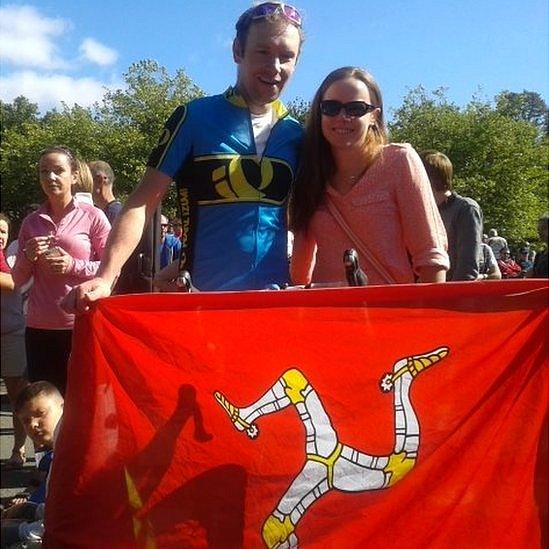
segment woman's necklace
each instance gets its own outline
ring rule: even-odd
[[[357,174],[357,172],[349,174],[341,173],[342,172],[336,173],[333,179],[335,188],[340,191],[346,192],[353,188],[356,184],[363,176],[367,170],[369,166],[365,166]]]
[[[377,148],[365,158],[358,169],[346,173],[339,170],[334,174],[333,181],[333,186],[339,191],[345,193],[351,190],[357,182],[361,180],[365,174],[375,161],[381,149]]]

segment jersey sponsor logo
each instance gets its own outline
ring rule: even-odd
[[[171,142],[176,135],[180,127],[186,119],[187,109],[187,105],[181,105],[175,110],[167,121],[157,143],[157,144],[151,153],[148,162],[148,166],[158,167],[162,162]]]
[[[196,180],[201,182],[196,194],[199,203],[246,201],[257,201],[275,204],[282,204],[287,198],[293,179],[293,173],[289,165],[281,160],[264,157],[260,160],[255,156],[231,156],[230,155],[196,158],[194,166]]]

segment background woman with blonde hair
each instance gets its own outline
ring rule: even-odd
[[[93,177],[90,169],[87,163],[78,157],[75,159],[76,163],[76,181],[72,188],[73,195],[77,200],[93,205]]]
[[[426,172],[416,151],[409,144],[388,144],[384,121],[381,92],[373,77],[360,68],[344,67],[331,72],[322,83],[313,100],[307,126],[300,170],[290,206],[292,230],[296,233],[291,268],[292,281],[296,284],[315,282],[336,284],[346,282],[342,259],[346,249],[353,248],[357,250],[362,267],[372,284],[427,282],[443,282],[449,265],[445,230],[437,209]]]

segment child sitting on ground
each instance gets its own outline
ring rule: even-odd
[[[64,400],[57,388],[52,384],[46,381],[39,381],[29,385],[21,392],[16,401],[14,410],[24,427],[27,434],[38,447],[42,448],[46,451],[53,450],[54,443],[63,413]],[[8,509],[5,515],[11,517],[1,522],[1,549],[22,541],[41,541],[44,530],[43,520],[44,514],[44,503],[37,504],[26,502]]]

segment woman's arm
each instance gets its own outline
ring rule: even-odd
[[[0,272],[0,289],[3,291],[13,291],[15,287],[15,286],[12,275],[9,273]]]
[[[406,146],[400,152],[402,158],[398,168],[394,171],[393,178],[405,245],[411,256],[414,271],[419,275],[420,282],[445,282],[446,278],[445,273],[449,267],[449,258],[447,252],[447,238],[445,229],[432,193],[431,186],[425,169],[416,151],[412,147]]]
[[[67,267],[66,272],[83,280],[87,280],[95,276],[99,268],[108,236],[111,230],[111,225],[103,212],[99,210],[94,212],[94,217],[90,226],[89,232],[89,236],[91,244],[91,257],[88,259],[80,259],[69,256],[71,260]]]
[[[294,285],[305,285],[311,282],[316,260],[316,255],[317,247],[315,239],[307,233],[301,231],[295,234],[294,239],[293,251],[290,264],[290,270],[291,280]]]
[[[444,267],[434,266],[424,266],[419,268],[419,283],[440,283],[446,281],[446,270]]]

